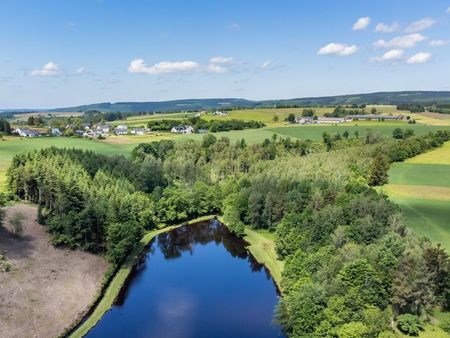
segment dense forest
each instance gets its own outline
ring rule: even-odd
[[[392,337],[393,322],[406,333],[417,334],[428,311],[435,306],[450,308],[450,261],[443,249],[412,233],[405,225],[399,208],[373,187],[386,183],[390,163],[403,160],[441,145],[450,139],[450,132],[439,132],[418,137],[384,139],[375,133],[369,133],[364,139],[356,136],[324,135],[323,142],[301,141],[274,137],[256,145],[247,145],[244,139],[233,144],[228,139],[206,134],[201,142],[187,140],[182,142],[164,141],[141,144],[133,150],[131,158],[102,156],[91,152],[53,148],[17,155],[8,171],[8,188],[17,197],[35,202],[39,207],[39,219],[53,235],[54,245],[62,244],[104,254],[114,263],[119,264],[145,231],[162,223],[172,224],[205,214],[221,213],[230,229],[241,236],[246,226],[256,229],[268,229],[276,234],[276,249],[280,259],[285,261],[282,284],[283,296],[276,310],[276,318],[289,337]]]

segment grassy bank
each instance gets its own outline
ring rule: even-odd
[[[215,216],[203,216],[180,224],[166,227],[148,232],[140,241],[129,255],[115,275],[106,289],[101,299],[90,316],[69,336],[73,338],[85,336],[100,320],[103,316],[112,306],[118,295],[128,278],[140,255],[153,238],[160,234],[174,229],[186,224],[191,224],[212,219]]]
[[[245,231],[244,239],[250,244],[248,247],[249,250],[258,263],[265,265],[270,272],[271,275],[278,287],[280,291],[282,291],[281,286],[282,273],[284,265],[284,262],[278,260],[275,250],[274,235],[267,231],[257,231],[247,228]]]

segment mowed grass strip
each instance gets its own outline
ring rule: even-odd
[[[274,281],[277,285],[280,291],[282,290],[281,287],[282,273],[284,265],[283,261],[279,261],[275,250],[275,246],[274,235],[266,231],[256,231],[248,228],[245,230],[245,234],[244,238],[249,244],[248,248],[251,253],[258,263],[265,265],[269,271]]]
[[[197,218],[184,223],[150,231],[143,237],[128,256],[117,272],[114,276],[92,314],[69,336],[73,338],[79,338],[83,337],[100,321],[103,316],[113,305],[134,267],[139,257],[145,248],[149,245],[153,238],[162,233],[170,231],[183,225],[196,223],[212,219],[214,216],[209,215]]]
[[[349,131],[350,137],[354,137],[356,130],[359,134],[359,137],[364,137],[368,131],[374,131],[378,132],[385,137],[392,137],[393,130],[397,128],[408,129],[412,129],[416,135],[422,135],[439,130],[450,130],[450,126],[428,126],[416,124],[410,124],[402,121],[398,122],[376,121],[369,122],[360,121],[356,122],[346,123],[335,125],[326,125],[322,124],[318,125],[300,125],[284,127],[272,128],[268,129],[269,131],[291,137],[302,139],[321,140],[324,132],[326,132],[333,135],[339,132],[342,135],[344,131]]]
[[[416,185],[442,187],[450,187],[450,165],[440,164],[426,164],[404,163],[393,163],[389,172],[389,183],[399,185]]]
[[[425,186],[419,185],[404,185],[390,184],[383,186],[381,190],[391,197],[395,196],[399,198],[416,198],[429,200],[444,201],[450,201],[450,187]]]
[[[439,243],[450,253],[450,201],[445,201],[429,200],[418,198],[410,198],[393,195],[391,196],[392,200],[400,206],[407,220],[407,225],[417,233],[426,237],[436,244]]]
[[[407,160],[406,163],[415,164],[443,164],[450,165],[450,141],[447,142],[441,147],[425,153],[419,155],[413,158]]]

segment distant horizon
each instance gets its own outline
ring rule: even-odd
[[[283,98],[254,99],[243,97],[217,97],[179,98],[163,100],[154,100],[132,101],[128,100],[122,101],[105,101],[91,102],[69,105],[71,104],[46,107],[0,107],[0,112],[27,110],[38,110],[42,111],[49,110],[75,107],[99,104],[136,103],[138,104],[143,103],[159,103],[192,100],[244,100],[252,102],[282,101],[286,100],[307,99],[315,99],[324,98],[339,97],[385,93],[419,92],[440,93],[450,93],[450,90],[394,90],[392,91],[383,91],[361,92],[357,92],[344,94],[326,95],[299,96]]]

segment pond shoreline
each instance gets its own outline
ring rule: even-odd
[[[194,224],[199,222],[211,220],[216,218],[228,228],[221,217],[214,215],[208,215],[200,217],[175,225],[167,226],[153,230],[145,234],[138,244],[128,256],[122,265],[118,267],[99,295],[92,304],[89,310],[82,316],[76,322],[73,327],[69,329],[61,335],[62,337],[79,338],[84,337],[102,318],[112,307],[115,301],[126,284],[133,270],[138,263],[141,256],[145,249],[155,237],[163,233],[167,232],[185,225]],[[262,235],[256,236],[249,236],[250,232],[246,232],[246,234],[243,238],[248,244],[246,248],[256,261],[264,266],[269,272],[279,292],[282,293],[281,282],[281,272],[283,267],[282,262],[277,260],[273,249],[262,247],[261,242],[263,245],[269,240]],[[252,231],[253,235],[259,233]]]
[[[101,319],[105,313],[109,311],[114,303],[123,287],[127,281],[129,276],[138,262],[142,253],[149,244],[153,238],[160,234],[167,232],[180,227],[184,225],[197,223],[203,221],[208,221],[217,217],[214,215],[207,215],[175,225],[165,227],[153,230],[145,234],[133,250],[118,269],[97,299],[93,302],[92,306],[87,312],[76,324],[61,335],[63,337],[69,337],[73,338],[78,337],[84,337]]]

